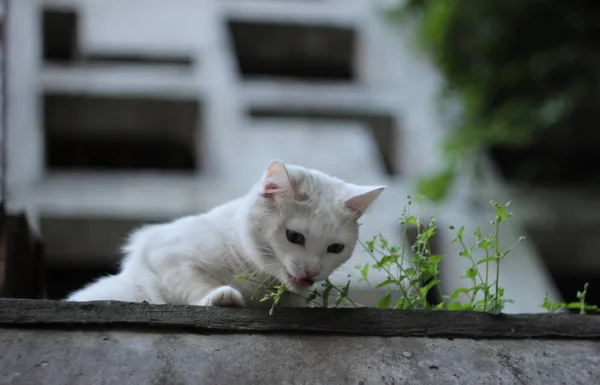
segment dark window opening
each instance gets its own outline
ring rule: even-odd
[[[130,64],[150,66],[155,65],[168,65],[176,67],[188,68],[192,66],[193,62],[192,58],[186,55],[166,54],[136,53],[135,52],[121,53],[101,52],[103,53],[86,53],[82,61],[86,64],[101,64],[105,65],[116,64]]]
[[[44,244],[35,230],[31,227],[27,217],[23,212],[16,215],[7,215],[2,207],[0,207],[0,297],[40,299],[44,297],[44,257],[45,249]]]
[[[44,111],[46,164],[49,169],[76,170],[160,170],[193,171],[200,169],[196,153],[196,128],[199,123],[200,108],[198,100],[181,100],[118,96],[113,97],[80,95],[68,95],[46,94],[44,98]]]
[[[549,223],[544,225],[527,226],[526,231],[529,239],[534,243],[546,265],[560,293],[566,302],[574,302],[578,301],[576,296],[578,291],[582,291],[585,283],[589,282],[588,292],[586,302],[595,305],[600,305],[600,263],[595,254],[598,228],[590,224],[563,223],[559,224]]]
[[[566,184],[584,186],[600,186],[600,159],[597,155],[598,150],[582,151],[571,151],[563,153],[557,153],[550,149],[538,146],[527,149],[495,148],[490,150],[491,157],[496,161],[503,176],[509,181],[541,186],[555,187]]]
[[[577,297],[577,293],[583,291],[585,283],[589,283],[585,301],[587,305],[595,305],[600,306],[600,273],[582,274],[565,274],[561,272],[553,272],[552,277],[557,287],[565,302],[577,302],[581,301]],[[571,312],[575,313],[579,313],[579,310],[575,309],[570,309]]]
[[[70,10],[44,9],[42,12],[42,29],[41,27],[42,37],[43,57],[45,61],[56,62],[69,62],[76,59],[78,52],[78,37],[79,19],[75,10]]]
[[[596,97],[588,97],[586,102],[575,105],[569,116],[568,120],[559,125],[548,128],[538,134],[530,145],[518,148],[510,147],[497,147],[490,150],[491,156],[497,163],[504,177],[511,181],[538,186],[554,187],[567,185],[585,187],[600,187],[600,159],[597,155],[600,148],[600,136],[593,123],[596,118],[599,105]]]
[[[48,299],[63,299],[70,293],[103,276],[117,273],[119,264],[122,258],[121,249],[131,231],[143,225],[157,223],[169,218],[155,219],[130,218],[126,219],[95,216],[75,217],[63,217],[41,216],[40,221],[40,228],[46,247],[45,280]]]
[[[58,300],[64,300],[71,293],[82,288],[86,285],[104,276],[111,274],[115,274],[117,271],[116,265],[114,268],[98,268],[66,267],[62,266],[60,267],[50,266],[45,268],[46,284],[46,293],[47,299]]]
[[[389,115],[380,114],[373,114],[368,112],[341,110],[330,110],[300,109],[292,108],[288,109],[274,108],[251,108],[249,112],[251,117],[256,118],[288,118],[295,119],[299,118],[306,119],[337,121],[354,121],[364,123],[371,132],[379,150],[381,161],[388,175],[397,175],[400,171],[396,166],[396,153],[397,149],[396,140],[398,133],[396,129],[396,122],[395,118]]]
[[[308,80],[348,81],[355,80],[354,57],[356,41],[355,31],[351,28],[273,23],[264,23],[237,21],[229,21],[229,28],[232,38],[239,70],[244,77],[278,77]]]

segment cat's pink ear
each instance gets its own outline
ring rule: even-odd
[[[359,188],[359,192],[355,195],[352,196],[345,201],[346,206],[356,213],[358,217],[362,216],[368,208],[375,200],[386,187],[384,186],[375,187],[371,186],[365,186]]]
[[[269,165],[262,183],[263,191],[265,197],[271,199],[276,196],[280,196],[292,198],[295,196],[295,192],[285,165],[281,161],[274,160]]]

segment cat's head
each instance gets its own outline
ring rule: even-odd
[[[293,291],[305,290],[316,282],[324,280],[338,267],[349,259],[352,254],[358,239],[358,220],[384,189],[384,186],[357,186],[317,171],[284,164],[278,161],[272,161],[253,193],[253,199],[249,215],[249,233],[258,252],[255,256],[256,261],[262,270],[277,278]]]

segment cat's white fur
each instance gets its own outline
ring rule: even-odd
[[[259,181],[245,196],[217,207],[204,214],[184,217],[169,223],[148,225],[133,232],[123,249],[125,255],[118,274],[104,277],[71,294],[67,299],[74,301],[114,300],[132,302],[167,303],[211,306],[244,306],[253,305],[249,301],[262,282],[267,284],[275,281],[282,282],[293,292],[310,291],[310,284],[324,280],[351,256],[358,239],[358,219],[384,189],[384,186],[360,186],[348,183],[318,171],[272,161]],[[289,242],[287,230],[304,234],[304,245]],[[340,253],[328,252],[329,246],[336,243],[343,244],[344,248]],[[251,281],[234,279],[235,275],[252,275]]]

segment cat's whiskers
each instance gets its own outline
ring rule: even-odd
[[[250,298],[253,299],[257,291],[262,288],[265,287],[265,289],[267,289],[273,285],[273,283],[278,279],[275,277],[267,277],[259,284],[257,286],[251,295]],[[270,282],[266,285],[264,285],[264,282],[270,278],[272,278]]]
[[[272,275],[264,271],[267,268],[272,266],[281,265],[278,263],[272,263],[274,264],[269,264],[261,266],[254,266],[247,269],[236,275],[241,276],[243,276],[247,274],[251,269],[253,273],[248,274],[248,277],[250,277],[256,273],[261,272],[270,276]]]

